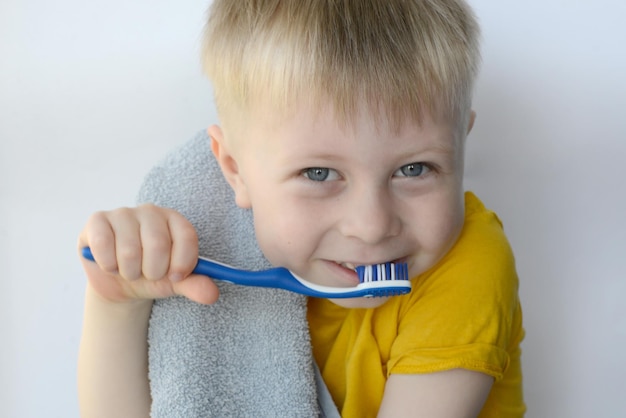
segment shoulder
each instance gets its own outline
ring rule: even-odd
[[[460,236],[456,244],[448,256],[455,257],[462,256],[463,253],[470,252],[474,256],[483,254],[496,255],[503,257],[513,259],[513,254],[506,236],[502,222],[495,212],[486,208],[484,204],[472,192],[466,192],[465,199],[465,206],[466,206],[464,227]]]
[[[198,234],[201,254],[242,268],[257,269],[261,266],[266,267],[267,263],[257,247],[252,220],[251,212],[237,207],[232,190],[226,181],[211,150],[211,140],[207,133],[203,130],[170,152],[147,173],[138,194],[137,204],[150,203],[175,210],[187,218],[194,226]]]
[[[148,172],[144,178],[136,199],[137,204],[150,203],[176,210],[184,215],[192,222],[199,221],[207,216],[207,211],[211,211],[211,216],[222,214],[236,209],[232,191],[223,176],[211,149],[211,140],[207,133],[203,130],[173,150],[154,166]]]
[[[466,197],[466,210],[464,226],[460,235],[453,247],[449,251],[436,265],[416,279],[416,287],[448,287],[448,297],[459,296],[473,297],[482,300],[486,298],[503,297],[512,301],[517,298],[518,282],[514,255],[503,228],[502,222],[494,212],[486,208],[474,194],[467,192]]]
[[[137,197],[137,203],[152,203],[162,206],[169,206],[173,203],[179,203],[182,196],[191,194],[199,191],[208,184],[212,183],[212,179],[220,172],[211,153],[210,144],[210,139],[205,131],[200,131],[196,135],[168,153],[165,157],[149,170],[143,181]]]
[[[410,294],[390,300],[391,304],[382,306],[389,313],[390,309],[397,312],[398,334],[394,343],[394,357],[390,370],[408,372],[438,371],[458,367],[482,372],[500,378],[508,362],[509,351],[522,332],[519,314],[518,281],[514,257],[503,230],[501,222],[495,214],[484,207],[474,195],[467,194],[466,221],[463,231],[453,248],[434,267],[413,279],[413,289]]]
[[[164,157],[155,167],[155,169],[166,169],[173,170],[177,172],[188,172],[192,173],[199,168],[209,168],[214,160],[211,148],[211,139],[205,129],[196,133],[193,137],[184,142]]]

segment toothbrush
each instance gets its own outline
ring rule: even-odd
[[[258,271],[252,271],[240,270],[225,264],[205,258],[199,257],[194,273],[208,276],[212,278],[240,285],[283,289],[309,296],[324,298],[345,298],[391,296],[405,294],[411,292],[411,284],[409,280],[407,263],[388,263],[355,267],[360,283],[353,287],[333,287],[317,285],[297,276],[285,268],[281,267]],[[82,256],[88,260],[95,261],[89,246],[82,249]]]

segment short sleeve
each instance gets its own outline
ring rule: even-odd
[[[462,368],[486,373],[500,380],[507,369],[513,345],[518,344],[522,334],[521,323],[516,316],[520,314],[517,277],[514,258],[500,221],[494,213],[485,209],[478,199],[469,193],[466,197],[466,221],[462,232],[456,244],[440,262],[428,271],[414,279],[414,289],[400,309],[399,315],[398,334],[392,346],[387,369],[389,374],[429,373],[457,368]]]

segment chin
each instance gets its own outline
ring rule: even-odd
[[[359,308],[367,309],[372,308],[376,308],[383,305],[390,297],[362,297],[360,298],[332,299],[329,299],[330,301],[339,306],[352,309]]]

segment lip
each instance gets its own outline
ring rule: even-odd
[[[360,283],[358,273],[354,270],[343,266],[335,261],[325,260],[325,263],[332,273],[334,278],[335,277],[341,281],[340,286],[352,287]],[[356,266],[372,265],[388,263],[406,263],[408,258],[407,256],[393,260],[388,260],[380,262],[367,263],[361,262],[339,261],[342,263],[347,263]]]
[[[392,259],[386,259],[378,261],[368,262],[364,262],[362,261],[358,262],[354,262],[342,260],[343,261],[338,261],[335,263],[346,263],[354,265],[355,267],[381,264],[392,263],[398,264],[399,263],[407,263],[409,257],[400,257],[402,258]]]
[[[359,283],[359,279],[358,275],[355,270],[350,269],[343,266],[333,261],[325,260],[324,262],[326,266],[330,271],[332,275],[337,281],[336,286],[345,287],[351,287],[355,286]]]

